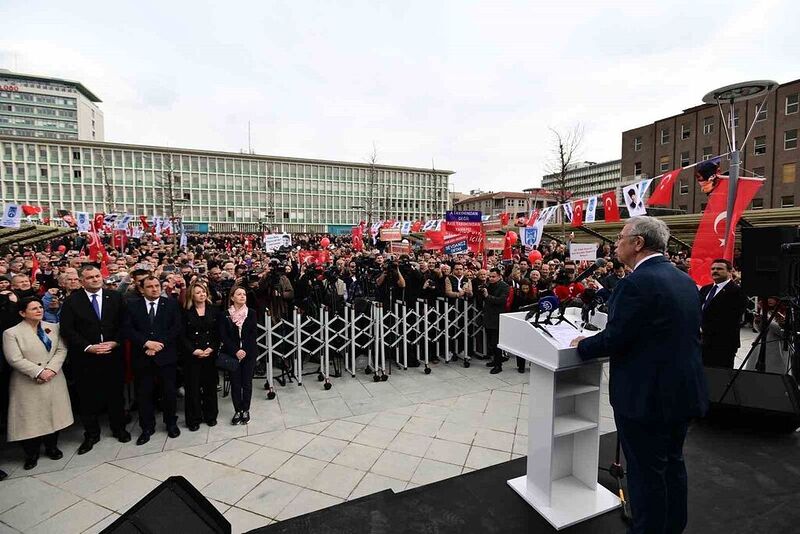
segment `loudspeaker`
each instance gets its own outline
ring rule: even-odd
[[[788,226],[778,226],[774,227],[754,227],[742,228],[741,269],[742,290],[749,296],[766,297],[773,296],[780,297],[788,295],[790,288],[790,263],[782,260],[781,245],[798,241],[798,232],[796,227]]]
[[[104,533],[127,534],[184,533],[201,534],[231,534],[231,525],[215,507],[195,488],[183,476],[172,476],[148,494],[102,532]]]
[[[753,426],[779,432],[792,432],[800,426],[800,391],[793,376],[786,374],[741,370],[736,377],[737,371],[733,369],[710,367],[705,367],[711,408],[710,416],[740,425]],[[722,400],[722,396],[731,380],[732,386]]]

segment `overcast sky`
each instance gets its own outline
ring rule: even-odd
[[[781,83],[800,78],[800,2],[794,0],[727,1],[665,0],[657,3],[608,1],[554,2],[325,1],[191,2],[164,1],[111,2],[0,0],[0,68],[79,80],[102,99],[107,141],[231,151],[247,148],[247,122],[252,121],[252,149],[263,154],[365,162],[375,142],[380,163],[441,168],[455,170],[453,189],[516,190],[540,184],[552,144],[548,127],[565,129],[582,122],[586,131],[580,158],[597,162],[620,158],[621,132],[697,105],[705,93],[719,86],[750,79],[773,79]]]

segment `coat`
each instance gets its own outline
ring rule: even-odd
[[[501,280],[494,284],[487,284],[488,295],[484,299],[483,311],[484,325],[486,329],[496,330],[499,329],[499,315],[506,312],[505,308],[510,289],[507,283]]]
[[[701,317],[698,291],[693,281],[664,257],[650,258],[637,267],[633,273],[619,281],[608,302],[609,312],[606,328],[597,334],[582,340],[577,347],[580,358],[610,357],[609,396],[615,414],[644,423],[674,423],[705,414],[708,407],[708,395],[705,375],[701,361],[700,332]]]
[[[127,338],[131,340],[132,360],[134,369],[140,368],[152,359],[159,367],[176,364],[178,360],[178,347],[181,334],[181,318],[180,311],[174,299],[167,298],[162,296],[159,300],[154,323],[150,324],[146,302],[144,296],[128,302],[125,325],[123,329]],[[148,341],[156,341],[164,344],[164,349],[152,357],[146,355],[144,345]]]
[[[702,318],[702,334],[701,338],[704,351],[709,350],[718,352],[735,354],[740,345],[740,324],[746,305],[746,298],[740,287],[734,281],[729,281],[722,290],[713,297],[703,311],[702,306],[714,284],[703,286],[700,290],[700,298]]]
[[[23,321],[3,332],[3,346],[5,357],[12,369],[10,374],[8,421],[7,433],[9,442],[22,440],[47,435],[70,426],[74,421],[66,381],[61,369],[67,354],[66,345],[61,341],[58,324],[42,322],[42,327],[51,331],[48,335],[52,342],[51,350],[48,352],[36,333],[27,322]],[[36,381],[36,375],[46,367],[58,373],[48,382],[40,384]]]
[[[220,352],[226,353],[232,356],[241,348],[246,352],[246,358],[258,358],[259,354],[257,341],[258,333],[258,324],[256,318],[256,311],[252,308],[248,308],[248,314],[242,326],[240,335],[239,329],[231,320],[227,310],[223,311],[218,322],[220,345]]]

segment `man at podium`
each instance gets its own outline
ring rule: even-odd
[[[690,418],[704,415],[709,404],[701,357],[700,332],[701,317],[698,291],[690,277],[676,268],[664,255],[669,237],[669,229],[663,221],[652,217],[640,216],[629,219],[616,241],[618,259],[634,271],[619,281],[608,303],[609,310],[606,328],[594,336],[572,341],[582,359],[610,357],[610,401],[613,408],[618,435],[627,462],[629,494],[633,516],[632,533],[680,533],[687,524],[687,476],[682,450]]]

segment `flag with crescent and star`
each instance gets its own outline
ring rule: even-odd
[[[602,199],[604,211],[604,222],[617,222],[621,220],[616,197],[616,191],[610,191],[602,194]]]
[[[740,178],[738,186],[737,196],[732,215],[730,240],[725,238],[728,185],[727,176],[719,179],[717,185],[709,196],[709,202],[702,216],[693,245],[690,262],[690,275],[699,286],[706,285],[712,283],[710,271],[711,264],[714,259],[725,258],[732,262],[736,227],[742,214],[764,181],[760,179]]]
[[[572,215],[571,226],[577,228],[583,225],[583,217],[585,206],[585,202],[586,201],[582,200],[572,202]]]
[[[647,206],[669,206],[672,201],[672,194],[674,182],[682,169],[678,168],[667,173],[662,176],[651,196],[647,200]]]
[[[596,220],[597,196],[592,196],[587,201],[587,205],[585,215],[585,223],[594,223]]]

